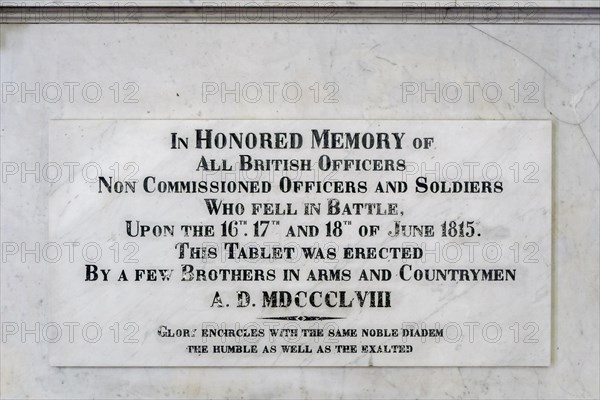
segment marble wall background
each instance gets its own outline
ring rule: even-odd
[[[225,368],[50,368],[44,338],[10,336],[1,344],[1,391],[4,398],[233,398],[435,398],[594,399],[599,397],[599,160],[599,26],[499,25],[416,26],[390,25],[272,25],[4,25],[0,27],[1,80],[32,88],[55,82],[64,89],[58,100],[53,92],[5,98],[1,105],[1,159],[31,168],[47,161],[49,119],[206,118],[373,119],[550,119],[554,121],[553,319],[552,366],[548,368]],[[19,174],[3,178],[1,190],[1,242],[25,243],[30,248],[47,242],[48,182]],[[48,323],[47,281],[53,265],[28,255],[24,263],[18,255],[7,258],[0,269],[2,322],[26,323],[27,327]],[[203,99],[203,82],[243,86],[252,82],[298,83],[304,92],[299,102],[288,101],[278,91],[272,103],[265,97],[256,103],[213,96]],[[454,82],[464,89],[461,99],[453,103],[448,96],[403,96],[409,83],[423,83],[429,88]],[[499,85],[503,94],[496,103],[478,93],[471,102],[464,82]],[[309,87],[316,82],[337,84],[336,103],[316,102]],[[95,103],[84,97],[80,89],[91,82],[101,86],[104,95]],[[123,88],[129,82],[137,86],[136,103],[124,103]],[[68,96],[67,82],[78,82],[72,99]],[[110,88],[116,81],[122,92],[117,100]],[[514,99],[514,84],[525,91]]]
[[[135,1],[123,0],[96,0],[92,2],[61,1],[51,2],[41,2],[32,0],[16,1],[2,0],[0,4],[8,6],[38,6],[42,5],[55,6],[62,4],[69,6],[82,5],[99,6],[136,6],[145,7],[168,6],[186,7],[203,6],[223,6],[227,5],[252,7],[261,6],[277,7],[312,6],[316,5],[323,6],[338,6],[343,7],[347,6],[382,7],[442,7],[457,6],[476,7],[480,6],[489,7],[513,7],[517,6],[528,7],[559,7],[563,8],[578,7],[597,7],[597,2],[593,0],[539,0],[535,1],[523,0],[486,0],[482,1],[470,0],[348,0],[306,0],[272,1],[268,0],[258,1],[223,0],[219,1],[201,0],[139,0]]]

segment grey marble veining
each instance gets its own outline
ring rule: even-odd
[[[317,368],[271,370],[267,368],[127,369],[53,368],[48,365],[48,343],[33,336],[10,336],[2,346],[2,394],[7,397],[60,398],[103,397],[212,398],[216,397],[351,398],[598,398],[598,311],[598,161],[599,127],[598,94],[599,26],[369,26],[347,25],[301,26],[145,26],[61,26],[3,25],[1,29],[0,49],[2,82],[33,88],[55,82],[63,89],[58,101],[48,85],[46,94],[10,95],[2,104],[2,162],[26,163],[28,168],[47,161],[49,119],[119,119],[142,118],[175,119],[213,118],[462,119],[552,119],[554,128],[552,365],[547,368]],[[48,323],[47,286],[51,264],[18,254],[2,261],[2,322],[26,323],[28,327]],[[1,190],[2,240],[33,246],[47,242],[48,182],[19,174],[7,176]],[[298,83],[304,92],[296,103],[285,100],[279,90],[273,103],[265,98],[257,103],[214,95],[202,100],[208,84],[224,82],[228,88],[255,82]],[[447,86],[447,95],[407,95],[410,88],[434,88]],[[80,89],[90,82],[100,86],[104,95],[96,102],[91,88],[86,100]],[[337,84],[336,102],[324,102],[325,83]],[[467,88],[473,83],[490,88],[486,98],[478,88],[471,102]],[[463,89],[461,98],[453,103],[452,83]],[[309,87],[317,81],[322,88],[317,102]],[[79,83],[70,102],[67,82]],[[120,91],[117,102],[110,87],[117,81]],[[497,102],[493,90],[500,86],[503,94]],[[128,93],[135,102],[123,102]]]

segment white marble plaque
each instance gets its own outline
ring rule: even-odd
[[[71,252],[50,267],[52,319],[61,327],[72,326],[83,334],[51,344],[50,363],[57,366],[547,366],[550,361],[551,196],[551,122],[543,121],[267,120],[56,120],[50,124],[50,163],[57,170],[50,197],[50,239]]]

